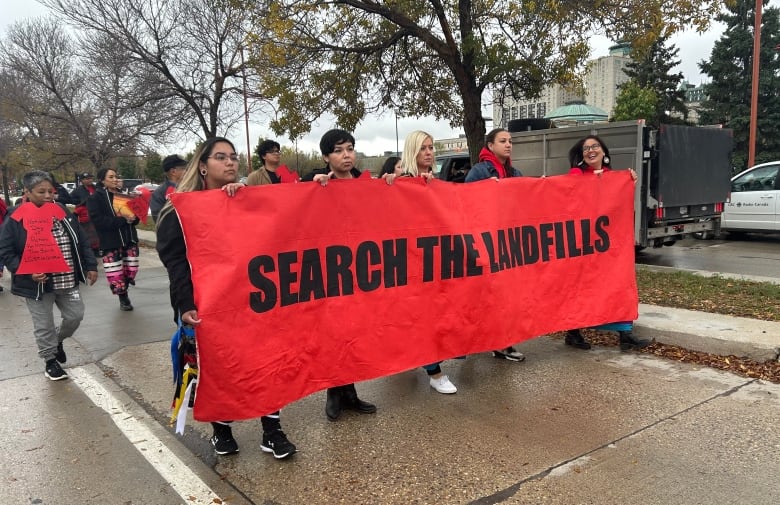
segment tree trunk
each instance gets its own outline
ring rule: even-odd
[[[482,116],[481,97],[481,93],[472,88],[469,92],[463,93],[464,111],[463,125],[468,144],[469,153],[472,164],[477,163],[480,150],[484,147],[486,131],[485,121]]]

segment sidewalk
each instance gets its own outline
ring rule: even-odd
[[[780,322],[773,322],[643,304],[639,305],[639,317],[635,324],[635,333],[639,336],[656,339],[660,343],[676,345],[690,350],[722,355],[734,355],[761,361],[780,358]],[[750,276],[702,271],[691,271],[702,276],[718,275],[722,277],[763,282],[780,282],[775,278]],[[156,243],[156,237],[154,232],[138,229],[139,241],[142,246],[154,248]],[[642,267],[657,270],[675,270],[668,267]]]

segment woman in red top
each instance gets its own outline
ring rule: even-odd
[[[609,150],[605,143],[597,135],[589,135],[576,143],[569,151],[569,159],[572,167],[569,173],[573,175],[593,175],[600,176],[604,171],[611,171]],[[619,335],[621,350],[640,349],[650,344],[650,340],[636,338],[632,334],[632,322],[626,321],[603,325],[593,328],[598,330],[617,331]],[[586,350],[591,348],[591,344],[584,339],[579,328],[567,332],[565,339],[566,344],[577,348]],[[637,174],[633,169],[629,168],[633,180],[637,181]]]

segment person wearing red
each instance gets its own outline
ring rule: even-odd
[[[87,237],[89,244],[96,256],[100,255],[99,237],[93,223],[91,222],[86,204],[87,199],[96,191],[93,175],[86,172],[79,175],[80,186],[74,189],[70,194],[70,203],[75,205],[74,212],[78,217],[78,220]]]
[[[602,139],[595,135],[589,135],[578,141],[569,151],[569,160],[572,167],[569,174],[576,176],[600,176],[606,172],[611,171],[609,149]],[[618,332],[621,350],[641,349],[653,342],[649,340],[636,338],[632,333],[633,323],[629,321],[622,321],[599,326],[592,329]],[[579,328],[567,331],[565,338],[565,344],[579,349],[587,350],[591,348],[591,344],[584,339]],[[629,168],[632,179],[637,181],[637,174],[633,169]]]
[[[503,128],[498,128],[489,132],[486,137],[486,142],[479,154],[479,162],[470,169],[465,179],[466,183],[492,178],[496,180],[512,177],[521,177],[522,173],[511,165],[512,145],[511,134]],[[504,349],[492,351],[494,357],[517,362],[525,360],[525,356],[510,345]]]

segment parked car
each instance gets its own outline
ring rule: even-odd
[[[139,192],[139,189],[143,188],[151,192],[153,192],[160,185],[153,183],[144,183],[136,185],[134,188],[133,187],[131,192]]]
[[[442,180],[452,182],[464,182],[467,174],[471,167],[470,158],[468,152],[456,152],[458,153],[443,154],[435,157],[436,165],[434,168],[434,173],[436,177]]]
[[[731,179],[731,192],[730,199],[726,202],[725,207],[721,220],[721,229],[730,232],[780,232],[780,160],[757,165],[742,172]]]

